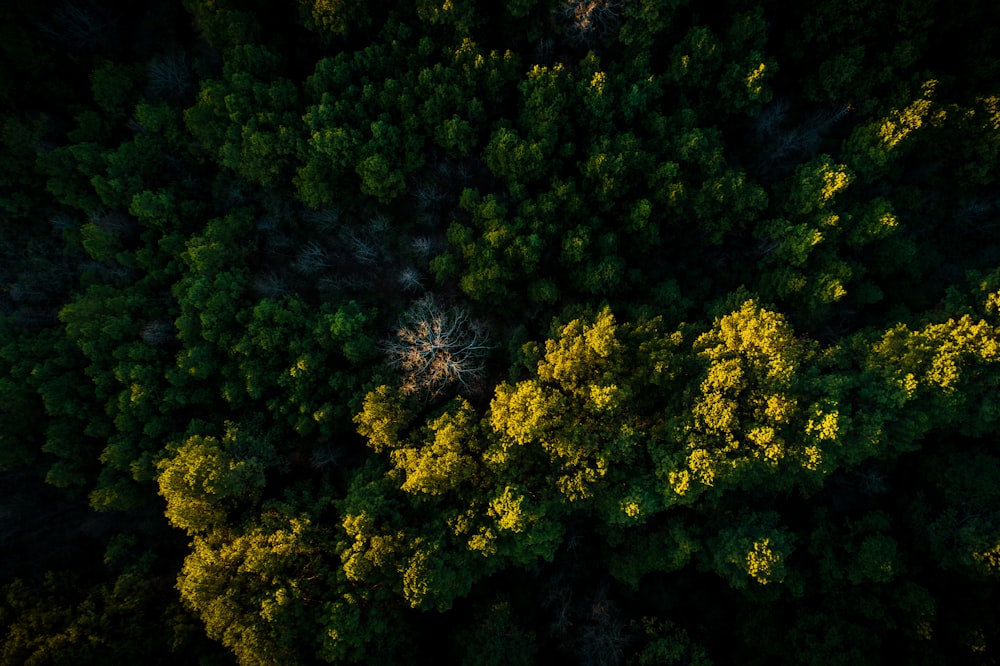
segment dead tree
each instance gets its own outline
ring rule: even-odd
[[[425,393],[437,397],[448,387],[457,383],[467,389],[471,389],[471,383],[483,376],[483,360],[491,347],[485,327],[471,319],[467,311],[458,307],[447,308],[437,303],[433,296],[428,294],[417,301],[403,314],[395,338],[383,344],[393,366],[400,368],[404,374],[402,390],[407,394]]]
[[[571,43],[579,46],[590,47],[597,43],[605,40],[617,32],[621,19],[621,12],[627,0],[566,0],[562,8],[562,18],[566,28],[566,39]]]
[[[154,99],[184,99],[191,87],[191,73],[186,54],[178,49],[151,60],[147,66],[147,95]]]

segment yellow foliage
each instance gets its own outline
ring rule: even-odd
[[[985,304],[986,311],[992,314],[996,314],[1000,313],[1000,291],[999,291],[988,294]]]
[[[696,449],[689,454],[688,459],[688,466],[692,472],[703,485],[712,486],[715,479],[715,468],[712,455],[706,449]]]
[[[775,432],[773,428],[769,427],[754,427],[747,434],[747,438],[752,442],[758,446],[765,447],[775,440]]]
[[[497,551],[496,541],[497,537],[495,532],[488,528],[482,528],[479,532],[468,539],[468,547],[472,550],[478,551],[485,556],[495,555]]]
[[[434,555],[433,550],[423,548],[419,548],[408,560],[408,565],[403,573],[403,595],[413,608],[419,608],[431,591],[432,576],[429,571]]]
[[[374,569],[379,569],[390,566],[396,561],[398,544],[403,540],[403,534],[379,534],[374,532],[375,528],[373,521],[367,513],[347,514],[341,523],[347,535],[355,541],[349,550],[342,555],[344,572],[350,580],[362,581],[368,579]]]
[[[887,332],[874,348],[875,360],[885,365],[887,371],[907,397],[912,397],[920,386],[934,386],[946,393],[954,392],[961,378],[964,367],[981,363],[993,363],[1000,359],[1000,345],[996,330],[985,321],[974,321],[970,316],[966,315],[958,319],[951,319],[942,324],[931,324],[918,331],[910,331],[906,325],[900,325]]]
[[[592,494],[591,485],[600,478],[604,476],[607,471],[607,461],[599,456],[596,461],[588,465],[586,461],[582,464],[575,460],[569,461],[564,465],[570,472],[557,476],[556,485],[560,492],[571,502],[589,498]]]
[[[799,346],[790,328],[782,315],[761,308],[752,300],[748,300],[736,311],[717,320],[713,330],[700,336],[694,344],[699,354],[715,362],[736,358],[764,376],[773,385],[791,380],[797,367]]]
[[[764,89],[764,81],[766,65],[762,62],[750,72],[746,79],[746,88],[752,97],[760,96]]]
[[[783,394],[774,394],[767,397],[766,408],[763,415],[769,421],[776,424],[785,424],[789,423],[796,410],[797,402],[795,399]]]
[[[668,480],[673,491],[678,495],[682,496],[691,490],[691,474],[685,470],[680,471],[672,471],[669,473]]]
[[[620,351],[621,346],[616,337],[616,321],[609,308],[605,307],[590,324],[580,319],[574,320],[562,328],[558,339],[546,341],[546,354],[544,360],[538,363],[538,375],[543,380],[560,382],[568,388],[577,388],[588,375],[593,375],[595,370],[601,370],[605,364],[600,361]]]
[[[630,499],[621,501],[621,511],[630,518],[638,518],[643,513],[641,505],[634,499]]]
[[[817,439],[825,441],[831,441],[836,438],[838,430],[838,421],[839,413],[836,409],[829,412],[824,412],[820,409],[816,409],[813,417],[808,420],[806,427],[806,432]]]
[[[464,399],[458,398],[458,410],[445,413],[430,423],[427,429],[427,435],[433,434],[433,438],[425,437],[425,441],[418,446],[402,448],[392,452],[391,457],[396,467],[404,473],[405,479],[400,488],[406,492],[439,495],[445,493],[469,477],[475,466],[475,460],[467,453],[476,417],[475,410]]]
[[[851,181],[851,176],[843,165],[838,165],[834,168],[827,164],[822,169],[823,184],[821,192],[821,198],[824,203],[829,201],[838,193],[846,189]]]
[[[802,466],[811,471],[817,471],[820,467],[822,463],[822,450],[817,446],[808,446],[804,449],[805,459]]]
[[[607,77],[604,72],[599,71],[595,72],[590,83],[590,90],[597,95],[604,95]]]
[[[775,551],[772,547],[771,539],[765,538],[754,542],[752,549],[747,553],[746,562],[747,573],[759,583],[763,585],[773,582],[780,582],[783,578],[781,570],[782,558],[780,553]]]
[[[901,142],[923,126],[928,119],[939,121],[944,119],[946,112],[939,109],[932,117],[931,112],[933,104],[931,99],[937,83],[935,80],[928,80],[923,87],[923,98],[916,100],[903,110],[894,110],[888,118],[883,119],[879,132],[881,138],[887,150],[895,149]]]
[[[618,402],[619,391],[617,386],[591,386],[588,406],[598,410],[611,409],[618,406]]]
[[[525,497],[508,486],[501,495],[490,502],[489,514],[496,519],[500,528],[517,533],[524,531],[527,519],[522,510],[522,505]]]
[[[561,407],[563,402],[559,395],[545,391],[534,379],[518,383],[515,388],[505,383],[496,386],[494,399],[491,403],[491,424],[495,431],[513,440],[518,444],[525,445],[545,431],[549,419],[561,417],[564,411]]]
[[[707,394],[715,391],[732,390],[742,390],[747,383],[743,366],[739,358],[723,358],[709,367],[706,377],[702,384],[702,391]]]
[[[987,568],[992,575],[1000,575],[1000,542],[998,542],[990,548],[977,552],[973,553],[973,558]]]

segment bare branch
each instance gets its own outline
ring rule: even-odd
[[[390,362],[404,371],[403,391],[408,394],[426,392],[433,396],[439,395],[446,387],[458,383],[468,389],[472,381],[483,375],[483,359],[491,347],[485,327],[471,320],[467,311],[458,307],[445,308],[438,304],[432,295],[428,294],[416,302],[402,315],[395,339],[383,343]]]
[[[299,252],[294,263],[293,268],[298,272],[308,275],[313,274],[327,268],[330,264],[330,259],[327,250],[317,242],[313,241],[304,246]]]
[[[329,446],[315,449],[310,456],[310,462],[314,468],[319,469],[330,466],[335,466],[340,462],[343,457],[343,449],[335,447]]]
[[[146,323],[140,331],[140,337],[145,343],[155,347],[163,346],[176,338],[177,331],[173,323],[168,319],[158,319]]]
[[[400,272],[397,277],[398,282],[404,291],[420,291],[423,287],[423,280],[419,272],[415,269],[411,267],[405,267]]]
[[[272,270],[257,277],[253,283],[253,290],[259,297],[276,300],[285,296],[289,293],[289,289],[283,278]]]
[[[616,32],[620,24],[620,14],[626,0],[566,0],[562,11],[563,17],[567,24],[567,36],[568,41],[584,46],[590,46],[597,42],[605,39]]]
[[[340,222],[341,211],[335,207],[319,210],[308,210],[303,213],[303,220],[318,229],[321,233],[326,234],[332,233],[338,229]]]
[[[392,224],[388,216],[382,213],[378,213],[371,217],[367,226],[369,234],[373,237],[377,237],[386,233]]]
[[[445,200],[447,197],[446,193],[435,183],[422,183],[414,188],[412,195],[417,201],[419,207],[424,208],[432,206]]]
[[[380,262],[381,257],[381,253],[378,239],[373,236],[368,230],[364,230],[360,233],[353,229],[344,229],[341,235],[342,242],[351,250],[354,260],[361,264],[368,265],[374,265]]]
[[[114,16],[99,4],[88,0],[67,0],[47,12],[49,21],[37,23],[36,26],[41,33],[54,40],[75,49],[92,49],[105,46],[108,42],[116,23]]]
[[[424,258],[429,256],[434,246],[434,241],[432,238],[425,236],[416,237],[411,240],[411,250],[419,257]]]
[[[178,49],[153,59],[147,66],[147,96],[156,99],[181,99],[187,94],[191,85],[191,75],[186,54]]]

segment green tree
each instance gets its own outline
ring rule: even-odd
[[[167,502],[166,516],[172,525],[191,534],[204,534],[221,528],[236,518],[229,515],[235,510],[252,505],[259,498],[266,481],[265,472],[274,463],[272,447],[265,441],[247,441],[247,435],[241,435],[236,427],[230,426],[226,435],[221,438],[193,435],[157,464],[160,493]]]
[[[780,526],[780,521],[776,513],[737,515],[735,526],[720,530],[714,539],[709,539],[709,548],[705,551],[711,554],[711,565],[714,571],[727,580],[732,587],[742,589],[754,584],[763,586],[783,582],[788,574],[785,562],[793,550],[795,538],[787,529]]]
[[[463,663],[473,666],[497,666],[504,664],[511,666],[526,666],[536,662],[538,646],[534,633],[523,627],[509,601],[498,600],[486,608],[480,609],[469,624],[455,640],[456,644],[461,651]]]
[[[225,527],[194,537],[177,582],[177,588],[185,605],[199,615],[209,637],[220,642],[233,653],[241,664],[267,664],[297,662],[314,658],[322,639],[315,628],[322,623],[315,613],[327,594],[318,579],[327,575],[328,543],[324,530],[304,515],[288,515],[286,507],[276,506],[264,511],[259,519],[237,528]]]

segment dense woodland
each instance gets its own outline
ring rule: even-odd
[[[9,0],[0,5],[0,545],[0,664],[319,664],[997,664],[1000,659],[1000,57],[1000,4],[987,0],[704,0],[298,0],[160,0],[115,4],[103,0]]]

